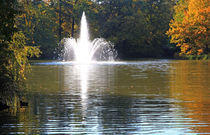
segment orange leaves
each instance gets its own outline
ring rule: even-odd
[[[180,54],[192,55],[190,54],[200,55],[204,53],[209,53],[205,50],[208,50],[208,40],[210,24],[209,20],[210,20],[209,14],[210,8],[208,0],[184,0],[183,2],[179,2],[175,7],[175,13],[174,20],[171,21],[170,28],[167,32],[166,34],[171,37],[171,43],[174,43],[178,45],[176,46],[180,46],[181,52]],[[187,9],[183,11],[182,8],[183,10],[186,5],[187,2]],[[176,16],[182,16],[184,17],[180,20],[181,19]]]
[[[199,49],[197,53],[199,55],[203,53],[203,49]]]
[[[192,54],[193,51],[192,50],[190,45],[185,43],[182,45],[181,45],[180,49],[181,47],[181,53],[179,54],[187,54],[188,55]]]

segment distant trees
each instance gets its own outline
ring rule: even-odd
[[[19,18],[19,23],[18,25],[29,40],[27,42],[28,44],[40,47],[42,54],[41,58],[46,58],[50,59],[55,56],[54,51],[61,38],[68,37],[73,37],[78,38],[79,34],[80,19],[83,11],[85,11],[88,19],[91,36],[91,38],[99,37],[103,37],[114,42],[115,46],[119,53],[120,58],[156,57],[162,57],[170,55],[171,50],[169,45],[168,38],[165,34],[169,27],[168,25],[172,17],[172,10],[175,3],[173,0],[143,0],[119,0],[115,1],[111,0],[94,0],[96,1],[88,0],[48,0],[48,2],[41,0],[32,1],[22,0],[21,2],[24,8],[24,13]]]
[[[41,58],[46,58],[51,59],[55,56],[54,51],[61,38],[68,37],[73,37],[78,38],[79,34],[80,19],[83,11],[87,12],[86,13],[89,24],[89,30],[91,34],[91,38],[99,37],[103,37],[114,42],[115,46],[119,53],[119,58],[158,57],[163,57],[172,55],[168,38],[165,34],[169,27],[168,25],[172,17],[173,12],[174,0],[94,0],[96,1],[88,0],[48,0],[47,2],[43,0],[36,0],[32,1],[24,0],[20,0],[24,8],[24,12],[18,19],[18,25],[29,40],[27,40],[27,43],[34,46],[40,46],[42,53]]]
[[[171,43],[175,43],[181,50],[180,55],[196,55],[209,54],[210,50],[209,39],[210,31],[209,33],[210,25],[209,26],[210,15],[209,17],[210,7],[209,0],[180,0],[175,7],[174,6],[175,12],[174,17],[170,24],[170,28],[167,33],[171,38]]]
[[[59,15],[61,19],[61,25],[62,33],[62,37],[78,37],[80,21],[82,14],[83,11],[85,11],[88,16],[90,16],[96,12],[97,12],[97,6],[93,1],[89,0],[59,0],[59,6],[62,6],[58,8],[56,6],[56,14],[62,14],[60,15]],[[61,12],[60,10],[61,7]]]
[[[50,0],[46,1],[42,0],[35,0],[31,1],[25,0],[21,0],[20,3],[23,8],[23,13],[17,17],[17,23],[18,28],[22,30],[24,34],[27,38],[27,44],[34,46],[39,46],[42,53],[40,58],[45,59],[52,59],[55,55],[55,50],[58,44],[62,38],[67,37],[78,37],[80,21],[81,16],[83,11],[85,11],[89,14],[93,14],[96,11],[94,2],[87,0]]]
[[[124,59],[128,58],[161,57],[172,57],[175,51],[179,50],[181,55],[188,55],[192,54],[199,55],[209,53],[208,39],[209,31],[209,7],[208,0],[30,0],[20,0],[23,10],[22,14],[16,17],[16,25],[26,37],[26,44],[33,46],[39,46],[42,53],[40,58],[45,59],[51,59],[55,56],[55,49],[62,38],[67,37],[73,37],[78,38],[79,34],[80,21],[83,10],[84,12],[85,10],[89,24],[89,30],[91,34],[91,39],[98,37],[103,37],[113,42],[118,52],[120,58]]]
[[[53,56],[53,51],[54,51],[57,44],[59,42],[57,33],[58,25],[56,22],[57,20],[53,5],[48,5],[50,4],[40,1],[34,1],[22,0],[20,3],[22,7],[23,13],[16,18],[16,24],[19,29],[23,32],[27,39],[27,44],[33,46],[39,46],[42,53],[41,58],[52,58]]]
[[[101,8],[99,14],[100,27],[99,31],[101,36],[107,38],[113,42],[114,42],[121,58],[131,58],[154,57],[162,57],[170,55],[170,49],[167,36],[166,37],[165,33],[169,27],[168,25],[172,17],[173,12],[173,7],[175,3],[173,0],[119,0],[115,1],[111,0],[97,0]]]

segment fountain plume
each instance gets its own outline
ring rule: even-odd
[[[116,58],[117,54],[116,50],[114,48],[114,44],[105,40],[106,39],[101,38],[97,38],[92,41],[90,41],[88,29],[88,26],[85,14],[85,12],[83,12],[81,20],[80,31],[80,35],[79,39],[76,40],[75,38],[67,38],[63,39],[64,48],[62,52],[62,56],[61,56],[64,61],[75,61],[81,63],[85,63],[93,61],[108,61],[106,60],[112,61]]]

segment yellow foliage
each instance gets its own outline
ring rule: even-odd
[[[41,52],[40,51],[38,47],[34,47],[25,45],[26,43],[26,39],[22,32],[17,32],[13,34],[12,41],[10,41],[9,48],[10,51],[13,52],[13,59],[8,60],[9,66],[7,67],[8,71],[11,71],[16,81],[24,80],[26,79],[25,74],[30,68],[30,64],[28,62],[28,58],[26,57],[31,57],[35,56],[38,57]]]
[[[208,50],[209,39],[208,38],[210,34],[209,32],[210,24],[209,19],[210,21],[209,10],[210,12],[209,0],[185,0],[185,2],[183,3],[179,3],[179,4],[175,6],[175,12],[177,18],[175,18],[171,21],[170,25],[170,29],[168,30],[166,34],[171,37],[171,43],[174,43],[178,45],[176,46],[180,46],[181,52],[180,54],[184,54],[189,55],[193,54],[200,55],[204,53],[210,53],[206,51]],[[183,5],[187,3],[187,7],[186,10],[182,11],[178,8],[184,9]],[[181,19],[177,17],[178,14],[182,14],[183,16],[182,20],[179,20]]]
[[[198,51],[198,55],[202,54],[203,53],[203,49],[199,49]]]

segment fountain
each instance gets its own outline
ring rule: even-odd
[[[88,26],[85,14],[85,12],[83,12],[81,20],[80,34],[80,38],[78,39],[72,38],[64,38],[63,40],[64,48],[62,52],[61,58],[65,61],[75,61],[81,63],[88,63],[94,61],[112,61],[116,58],[117,54],[116,50],[114,48],[114,44],[102,38],[97,38],[92,41],[90,41],[88,29]]]

